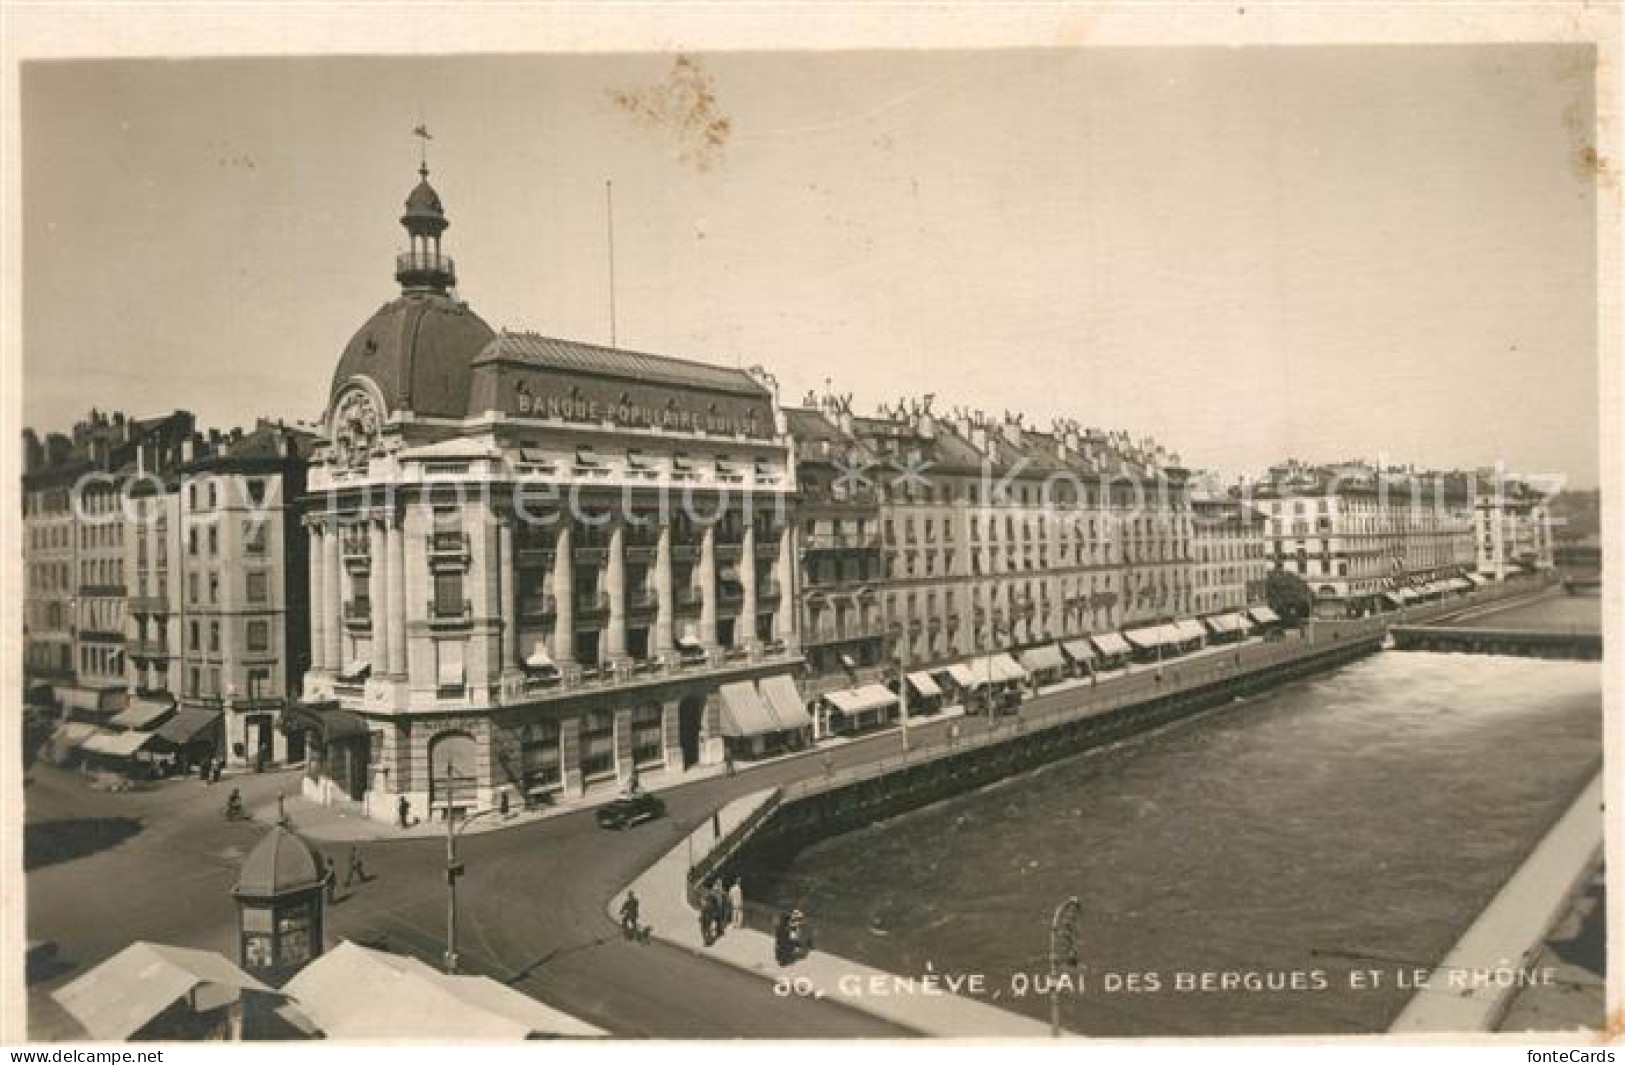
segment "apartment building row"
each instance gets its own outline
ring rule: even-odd
[[[71,716],[136,732],[161,732],[164,746],[183,759],[217,754],[238,765],[281,761],[290,755],[277,720],[308,664],[305,539],[292,518],[297,512],[313,435],[263,419],[252,431],[198,433],[187,411],[145,421],[94,411],[72,435],[25,436],[24,515],[24,670],[32,701],[53,703]]]

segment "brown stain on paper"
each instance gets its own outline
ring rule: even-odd
[[[1605,155],[1600,154],[1594,146],[1586,145],[1577,151],[1574,158],[1574,163],[1577,171],[1584,180],[1595,180],[1600,187],[1611,187],[1615,182],[1617,175],[1610,159]]]
[[[678,54],[665,81],[657,84],[632,89],[614,90],[609,93],[612,104],[646,128],[667,133],[676,139],[679,161],[703,173],[722,161],[725,147],[732,132],[732,120],[718,108],[713,78],[699,61],[687,55]]]

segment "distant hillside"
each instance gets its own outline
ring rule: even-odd
[[[1578,491],[1572,490],[1562,491],[1553,496],[1550,503],[1554,532],[1557,537],[1567,539],[1594,536],[1600,534],[1600,489]]]

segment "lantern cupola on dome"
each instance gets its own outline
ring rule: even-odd
[[[439,195],[428,181],[429,170],[425,159],[419,166],[420,181],[409,194],[401,221],[409,236],[408,250],[397,255],[396,277],[404,292],[427,291],[445,294],[456,284],[454,261],[441,252],[441,235],[449,225]]]

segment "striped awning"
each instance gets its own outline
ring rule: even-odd
[[[812,727],[812,723],[792,678],[786,675],[764,677],[759,684],[761,695],[777,721],[780,732]]]
[[[722,685],[719,691],[722,705],[722,732],[725,737],[736,738],[767,734],[780,731],[777,719],[763,701],[754,684],[746,681]]]

